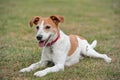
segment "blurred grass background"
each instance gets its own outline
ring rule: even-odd
[[[0,0],[0,80],[119,80],[120,78],[120,24],[120,1],[118,0]],[[39,48],[38,45],[36,38],[35,39],[36,32],[34,27],[32,28],[29,27],[28,23],[31,18],[36,15],[46,17],[56,14],[58,14],[64,16],[65,20],[65,22],[59,26],[66,34],[75,34],[83,36],[90,42],[91,42],[95,39],[99,40],[98,41],[97,50],[98,51],[102,53],[106,53],[113,59],[111,64],[106,64],[103,60],[99,59],[88,58],[88,57],[83,60],[82,60],[77,64],[70,67],[65,67],[65,71],[51,74],[49,74],[46,76],[41,78],[37,78],[33,76],[34,72],[35,72],[42,69],[39,69],[29,73],[19,73],[19,69],[26,67],[31,64],[40,60],[40,54],[42,49]]]

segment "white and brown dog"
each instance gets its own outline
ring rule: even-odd
[[[41,60],[38,62],[33,64],[26,68],[21,69],[20,72],[29,72],[38,69],[40,67],[45,67],[49,61],[51,61],[55,64],[54,65],[53,67],[49,67],[43,70],[39,71],[33,74],[36,75],[34,76],[40,77],[44,76],[49,73],[53,72],[57,72],[62,70],[62,71],[64,70],[64,66],[70,66],[79,62],[80,59],[83,59],[83,55],[92,57],[104,59],[105,61],[109,63],[111,62],[111,58],[109,57],[105,54],[101,54],[95,51],[94,49],[96,46],[97,42],[95,39],[90,45],[87,41],[87,40],[79,36],[75,35],[69,35],[69,36],[64,33],[59,29],[58,24],[64,22],[64,18],[63,17],[58,15],[54,15],[47,18],[43,18],[39,16],[36,16],[30,20],[30,25],[32,28],[33,24],[38,25],[36,26],[37,32],[37,33],[36,37],[39,42],[39,46],[42,47],[43,47],[42,55],[41,56]]]

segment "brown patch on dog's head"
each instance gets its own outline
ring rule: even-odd
[[[43,18],[40,16],[35,16],[30,20],[29,24],[32,28],[33,24],[34,24],[38,26],[40,25],[43,20],[44,22],[44,30],[47,32],[51,31],[56,32],[58,32],[58,25],[61,21],[62,24],[64,22],[64,18],[62,16],[56,15],[52,15],[54,16],[51,16],[47,18]],[[52,28],[50,29],[46,29],[46,26],[50,26]]]
[[[43,19],[44,21],[44,31],[47,32],[51,31],[52,32],[58,32],[58,25],[55,24],[51,19],[52,18],[45,18]],[[49,29],[45,28],[48,27],[47,26],[51,28]]]
[[[40,16],[36,16],[31,19],[29,23],[29,24],[32,28],[33,24],[37,25],[41,23],[42,19],[43,20],[46,22],[43,24],[50,24],[55,27],[56,26],[57,27],[60,22],[63,23],[64,22],[64,18],[62,16],[56,15],[54,15],[47,18],[43,18]]]
[[[61,22],[62,24],[64,22],[64,18],[62,16],[56,15],[52,15],[54,16],[50,16],[50,17],[55,24],[57,25]]]
[[[43,17],[37,16],[33,17],[30,21],[29,24],[32,28],[33,24],[37,25],[40,21],[42,18]]]

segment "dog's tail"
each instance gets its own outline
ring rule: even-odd
[[[97,44],[97,40],[94,40],[91,45],[92,48],[95,48]]]

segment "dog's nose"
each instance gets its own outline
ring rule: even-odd
[[[42,37],[42,35],[38,35],[37,37],[36,35],[37,40],[42,40],[43,35]]]

